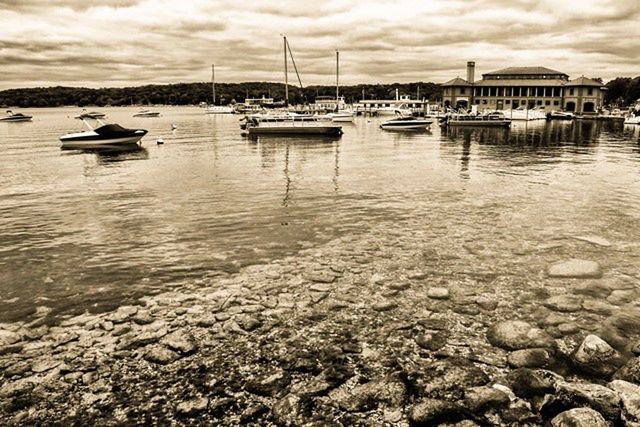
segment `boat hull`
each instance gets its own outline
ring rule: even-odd
[[[155,112],[153,113],[138,113],[133,115],[133,117],[159,117],[160,113],[159,112]]]
[[[457,127],[510,127],[511,123],[510,121],[474,121],[468,120],[470,121],[450,121],[446,126]]]
[[[0,122],[27,122],[32,120],[32,117],[28,116],[24,116],[24,117],[15,118],[11,117],[4,118],[0,118]]]
[[[79,139],[69,139],[63,140],[61,137],[61,149],[86,149],[108,147],[116,147],[137,145],[143,136],[139,135],[101,140]]]
[[[423,123],[401,124],[384,124],[380,125],[380,128],[386,130],[395,130],[399,131],[408,130],[425,130],[431,127],[432,122],[421,122]]]
[[[302,136],[306,135],[333,136],[339,136],[343,133],[341,127],[333,126],[327,126],[305,127],[301,126],[295,127],[280,126],[264,127],[257,126],[259,127],[250,127],[247,129],[249,136],[277,135],[278,136]]]
[[[640,125],[640,116],[635,116],[637,117],[627,118],[624,120],[624,124],[633,125]]]

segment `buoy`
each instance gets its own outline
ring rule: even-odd
[[[160,145],[164,144],[164,140],[161,138],[160,138],[157,140],[157,144]]]

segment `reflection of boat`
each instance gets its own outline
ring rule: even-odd
[[[554,110],[554,111],[549,112],[547,115],[547,119],[554,120],[571,120],[574,118],[574,114],[570,112],[567,112]]]
[[[157,117],[161,114],[159,112],[155,112],[148,110],[140,110],[139,112],[133,115],[133,117]]]
[[[14,113],[10,110],[6,110],[7,116],[5,117],[0,118],[0,121],[5,122],[21,122],[30,121],[32,120],[32,116],[23,114],[21,113]]]
[[[630,114],[625,117],[624,124],[640,125],[640,101],[639,99],[636,103],[636,104],[632,110],[631,110]]]
[[[128,129],[116,124],[105,124],[98,120],[101,126],[94,129],[84,120],[83,121],[91,130],[63,135],[60,139],[62,144],[61,149],[86,149],[106,147],[116,147],[137,145],[143,136],[147,134],[147,130],[141,129]]]
[[[86,109],[83,109],[83,112],[75,117],[77,119],[100,119],[105,117],[106,115],[103,113],[95,111],[89,112],[86,111]]]
[[[272,135],[279,135],[283,136],[294,135],[298,136],[303,135],[338,136],[343,134],[341,126],[329,125],[324,123],[316,117],[312,116],[298,116],[294,115],[282,116],[273,116],[265,115],[260,117],[254,116],[246,118],[246,129],[249,136]]]
[[[510,127],[511,123],[510,119],[505,118],[504,114],[498,111],[476,115],[472,114],[450,113],[441,118],[440,125],[444,127],[451,126],[462,126],[485,127]]]
[[[429,120],[419,119],[410,115],[409,117],[401,117],[393,119],[386,121],[380,125],[380,128],[387,130],[423,130],[429,128],[432,123],[433,122]]]

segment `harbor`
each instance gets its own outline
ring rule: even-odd
[[[426,425],[467,421],[480,425],[539,425],[574,407],[592,408],[608,420],[630,419],[640,336],[637,205],[640,199],[636,170],[640,159],[639,128],[616,121],[516,121],[507,129],[433,126],[422,132],[389,132],[379,128],[389,117],[356,116],[339,138],[271,137],[248,138],[241,136],[237,114],[205,114],[198,107],[158,107],[159,117],[131,119],[140,108],[100,108],[110,120],[147,128],[141,147],[123,152],[60,152],[57,137],[72,125],[78,108],[29,110],[35,120],[0,127],[6,160],[3,164],[3,293],[0,303],[0,365],[3,371],[0,418],[4,424],[93,424],[188,423],[280,425],[325,424]],[[585,362],[580,349],[595,341],[610,359]],[[554,398],[543,405],[538,399],[546,395]]]

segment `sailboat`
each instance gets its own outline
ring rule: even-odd
[[[325,124],[320,117],[291,113],[279,114],[281,115],[262,114],[245,117],[245,123],[240,126],[247,131],[248,136],[263,136],[267,135],[290,136],[339,136],[343,134],[341,126]],[[286,37],[284,35],[284,60],[285,82],[285,107],[289,107],[288,80],[288,75],[287,50],[291,56],[292,62],[301,87],[302,85],[292,53]]]
[[[340,52],[336,51],[336,102],[335,111],[328,114],[332,122],[353,122],[354,115],[353,111],[348,110],[344,108],[344,100],[340,98],[339,93],[339,53]],[[343,108],[339,108],[342,106]]]
[[[230,114],[234,113],[233,108],[228,106],[215,106],[216,99],[215,88],[215,71],[214,64],[212,64],[212,94],[213,102],[210,106],[205,109],[205,114]]]

